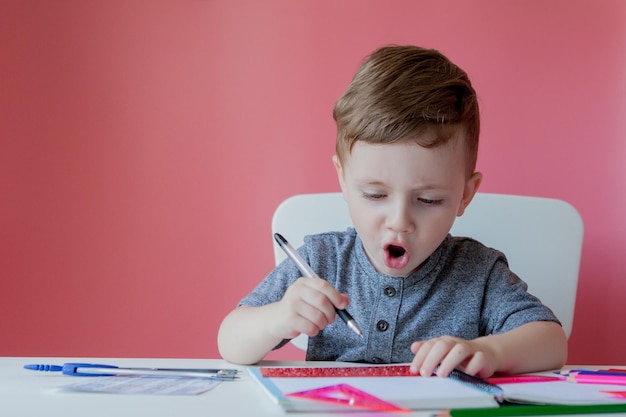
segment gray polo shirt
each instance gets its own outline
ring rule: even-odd
[[[412,342],[444,335],[454,336],[470,340],[485,335],[502,333],[533,321],[558,321],[550,309],[526,291],[527,285],[510,270],[503,254],[472,239],[448,236],[419,270],[405,278],[394,277],[378,273],[368,260],[360,239],[352,227],[343,232],[330,232],[306,237],[303,247],[297,249],[315,272],[329,282],[339,291],[350,295],[350,304],[347,309],[361,327],[364,337],[360,338],[338,318],[314,337],[310,337],[306,360],[321,360],[384,363],[406,363],[414,359],[410,347]],[[291,260],[287,259],[275,268],[239,305],[260,306],[279,301],[287,289],[301,274]]]

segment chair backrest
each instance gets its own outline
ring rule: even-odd
[[[572,329],[583,234],[583,221],[577,210],[568,203],[557,199],[482,193],[477,193],[463,215],[457,218],[451,231],[451,235],[471,237],[490,247],[500,250],[506,255],[511,269],[528,284],[529,291],[536,296],[558,316],[568,337]],[[302,245],[305,235],[335,230],[342,231],[352,225],[348,209],[341,193],[307,194],[292,196],[281,203],[275,211],[272,221],[272,233],[281,233],[296,248]],[[284,252],[274,243],[275,263],[280,263],[285,257]],[[306,350],[306,338],[296,338],[294,344]]]

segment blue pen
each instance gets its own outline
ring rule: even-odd
[[[60,372],[65,375],[76,376],[110,376],[123,375],[142,376],[165,377],[184,377],[207,378],[221,380],[232,380],[238,378],[239,371],[235,369],[214,369],[192,368],[148,368],[120,367],[112,365],[85,363],[66,363],[62,365],[40,364],[32,364],[24,365],[25,369],[44,372]]]
[[[599,370],[576,369],[572,370],[571,370],[567,373],[568,377],[569,375],[578,374],[587,374],[587,375],[591,374],[598,375],[621,376],[626,377],[626,372],[622,371]]]

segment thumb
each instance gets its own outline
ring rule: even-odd
[[[340,302],[335,306],[340,309],[344,309],[349,305],[350,301],[349,297],[347,294],[343,294],[342,292]]]

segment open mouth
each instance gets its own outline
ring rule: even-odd
[[[406,251],[403,247],[395,245],[389,245],[387,249],[388,252],[391,258],[399,258],[403,256],[406,252]]]
[[[390,244],[385,247],[385,263],[387,267],[395,269],[403,269],[408,264],[409,260],[409,254],[405,248],[401,246],[397,245]]]

